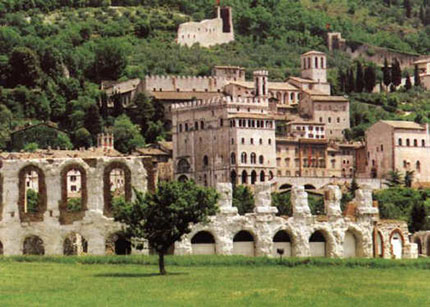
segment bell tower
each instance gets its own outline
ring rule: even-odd
[[[309,51],[301,56],[301,74],[302,78],[310,79],[319,83],[327,83],[327,68],[326,57],[325,53],[317,51]]]

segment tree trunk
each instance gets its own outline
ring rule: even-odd
[[[159,267],[160,275],[166,275],[167,273],[165,269],[164,257],[164,253],[160,252],[159,253]]]

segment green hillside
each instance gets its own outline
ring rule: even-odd
[[[91,120],[99,111],[95,105],[100,96],[98,85],[101,80],[127,79],[152,74],[208,75],[213,66],[218,64],[243,65],[249,74],[254,69],[263,67],[269,70],[271,79],[282,80],[299,72],[299,55],[310,48],[326,51],[325,38],[328,24],[333,31],[340,31],[347,40],[367,43],[411,53],[430,53],[430,8],[425,0],[414,1],[306,0],[234,0],[221,2],[233,7],[236,42],[208,49],[196,45],[190,48],[177,46],[174,41],[178,25],[189,20],[199,20],[213,16],[214,1],[200,0],[111,0],[8,0],[0,2],[0,120],[0,148],[5,148],[10,131],[30,121],[52,121],[58,123],[60,128],[70,133],[70,142],[64,139],[56,145],[63,147],[87,146],[94,142],[94,135],[104,127],[113,125],[117,128],[138,133],[137,129],[129,129],[133,123],[119,113]],[[337,52],[329,57],[329,77],[337,94],[343,92],[338,83],[340,70],[345,71],[351,67],[351,61],[345,53]],[[142,116],[128,114],[132,121],[140,126],[142,135],[148,142],[164,135],[162,124],[157,121],[142,124]],[[366,98],[381,108],[380,117],[402,117],[405,113],[392,114],[393,109],[386,108],[389,99],[383,95]],[[425,109],[427,94],[416,91],[423,103],[412,111],[424,112],[421,119],[427,120]],[[367,125],[375,120],[375,112],[369,111],[373,117],[361,124]],[[132,138],[140,145],[143,139],[133,134]],[[141,107],[145,109],[152,102],[142,101]],[[397,99],[409,99],[409,93],[400,97],[396,94]],[[355,138],[361,135],[362,125],[360,131],[352,133]],[[362,97],[356,94],[356,100],[361,101]],[[153,118],[149,112],[146,118]],[[403,104],[399,100],[398,109]]]

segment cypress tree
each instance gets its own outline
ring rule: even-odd
[[[411,4],[409,0],[404,0],[404,2],[405,14],[407,18],[411,18],[412,13],[412,9]]]
[[[421,84],[421,83],[418,67],[419,66],[415,65],[414,72],[414,85],[416,86],[420,86]]]
[[[363,70],[362,66],[360,62],[357,62],[356,74],[355,91],[359,93],[363,91],[364,86],[364,82],[363,78],[364,78],[363,74]]]
[[[345,92],[345,75],[343,71],[344,70],[340,70],[338,76],[339,91],[343,93]]]
[[[405,88],[408,92],[412,87],[412,86],[409,73],[406,73],[406,77]]]
[[[388,87],[391,83],[392,79],[391,78],[391,71],[389,67],[388,66],[388,62],[386,57],[384,60],[383,77],[383,82],[386,87]]]
[[[346,92],[349,93],[353,92],[355,87],[354,76],[353,70],[350,68],[348,71],[348,77],[346,87]]]
[[[395,58],[393,62],[392,63],[391,72],[392,78],[392,82],[397,88],[401,83],[401,78],[402,78],[401,74],[401,70],[399,61]]]
[[[368,93],[372,92],[376,84],[376,74],[374,68],[371,66],[367,66],[369,67],[366,67],[364,75],[365,83],[365,88]]]
[[[102,129],[102,121],[99,110],[98,106],[96,104],[92,104],[87,110],[85,115],[84,122],[84,126],[92,136],[94,141],[97,134],[101,133]]]

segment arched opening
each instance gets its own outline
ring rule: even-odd
[[[19,175],[19,208],[20,220],[23,222],[30,222],[43,221],[43,215],[46,210],[47,204],[46,190],[45,177],[43,171],[39,167],[32,165],[28,165],[20,170]]]
[[[33,235],[30,236],[25,238],[24,242],[23,243],[23,254],[26,255],[44,255],[45,252],[44,247],[43,241],[40,237]]]
[[[61,178],[62,200],[59,207],[60,211],[60,224],[70,224],[77,220],[84,218],[84,212],[87,208],[86,170],[80,164],[70,164],[62,169],[61,174]]]
[[[304,188],[307,190],[316,190],[316,187],[314,185],[310,184],[306,184],[305,186],[304,184]]]
[[[256,164],[256,154],[255,153],[251,153],[250,158],[251,165],[252,164]]]
[[[203,166],[206,167],[209,165],[209,160],[207,155],[206,154],[203,158]]]
[[[1,241],[0,242],[0,255],[3,255],[4,254],[3,245]]]
[[[274,257],[279,255],[278,249],[279,251],[283,250],[283,256],[286,257],[291,257],[292,254],[291,241],[289,234],[284,230],[281,230],[277,232],[273,238],[273,253]]]
[[[216,254],[215,240],[213,236],[210,232],[206,231],[200,231],[193,236],[191,240],[193,254],[198,255],[209,255]]]
[[[247,178],[248,176],[246,171],[245,170],[242,172],[241,181],[242,179],[242,184],[247,184]]]
[[[391,233],[390,240],[392,256],[393,259],[401,259],[403,254],[403,238],[399,230],[395,230]]]
[[[263,155],[260,155],[259,158],[259,164],[263,164],[264,163],[264,159]]]
[[[63,254],[67,256],[76,255],[80,255],[88,253],[88,243],[86,239],[78,233],[70,233],[65,239],[63,245]]]
[[[376,229],[374,229],[373,243],[374,251],[374,257],[379,258],[383,258],[384,254],[383,239],[382,234]]]
[[[418,254],[418,255],[422,255],[423,254],[422,251],[422,243],[419,237],[415,237],[414,242],[415,243],[417,244]]]
[[[315,231],[311,236],[309,240],[310,249],[310,253],[311,257],[326,257],[327,255],[326,240],[324,234],[320,231]]]
[[[350,231],[348,231],[345,233],[344,244],[343,242],[344,253],[344,257],[347,258],[353,258],[358,256],[357,239],[354,233]]]
[[[187,181],[188,179],[188,177],[184,175],[180,175],[182,176],[179,176],[178,181],[183,182]]]
[[[235,255],[254,256],[255,254],[255,249],[254,238],[250,232],[242,230],[235,235],[233,239],[233,254]]]
[[[282,185],[281,185],[279,189],[282,190],[287,189],[291,189],[292,187],[292,185],[290,184],[284,184]]]
[[[235,170],[232,170],[230,174],[230,179],[233,186],[235,186],[237,183],[237,174]]]
[[[244,152],[242,152],[241,157],[241,163],[242,163],[246,164],[247,162],[247,154]]]
[[[269,171],[269,180],[271,180],[275,177],[274,176],[272,171]]]
[[[130,241],[124,234],[120,233],[116,233],[111,235],[110,235],[106,241],[106,254],[125,255],[130,255],[131,253],[131,243]]]
[[[260,173],[260,182],[264,182],[265,180],[265,173],[266,172],[262,171]]]
[[[236,164],[236,157],[235,153],[231,153],[231,155],[230,159],[231,157],[230,161],[232,165]]]
[[[111,216],[113,203],[121,200],[130,201],[132,196],[131,179],[131,172],[127,165],[121,162],[112,162],[104,169],[104,212],[105,216]]]
[[[186,159],[180,159],[177,165],[178,171],[180,173],[188,173],[190,169],[190,165]]]
[[[257,180],[257,174],[255,170],[254,169],[251,173],[251,184],[255,184]]]

